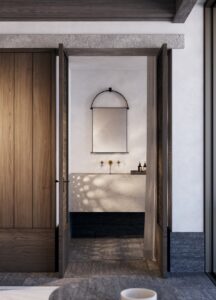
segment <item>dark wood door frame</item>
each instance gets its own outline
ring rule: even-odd
[[[0,53],[29,53],[27,52],[32,53],[49,53],[51,52],[56,55],[58,54],[58,52],[56,48],[0,48]]]
[[[59,107],[59,229],[58,233],[59,249],[59,273],[61,277],[63,277],[67,266],[68,261],[69,241],[69,227],[68,196],[69,191],[68,186],[69,182],[68,175],[69,177],[68,170],[68,58],[65,52],[63,44],[60,44],[59,47]]]
[[[65,50],[68,56],[157,56],[160,50],[160,48],[66,48]]]
[[[168,77],[168,55],[167,46],[165,43],[161,48],[157,60],[157,102],[156,100],[157,106],[157,207],[156,230],[156,257],[163,277],[166,277],[167,273],[168,259],[168,247],[167,243],[168,229],[168,201],[169,177],[169,153],[168,149],[169,141],[169,112],[168,107],[169,103],[168,98],[168,86],[169,82]]]
[[[169,269],[169,251],[170,253],[169,244],[169,233],[172,229],[172,97],[171,99],[172,91],[172,85],[171,87],[172,79],[172,72],[171,74],[172,66],[172,51],[173,50],[169,49],[166,51],[167,55],[167,71],[166,69],[167,77],[166,75],[168,88],[166,95],[168,96],[167,103],[168,107],[167,112],[168,123],[167,140],[167,147],[168,153],[167,160],[165,163],[167,166],[167,180],[163,182],[163,192],[168,187],[167,196],[167,201],[166,205],[168,210],[163,214],[163,218],[162,223],[167,227],[167,231],[163,238],[163,248],[161,253],[163,257],[161,271],[162,276],[165,277]],[[118,48],[103,48],[99,49],[89,48],[66,48],[65,50],[68,56],[149,56],[158,58],[161,52],[161,48]]]
[[[205,54],[204,61],[205,65],[204,74],[205,85],[204,102],[204,199],[205,211],[204,215],[205,223],[205,270],[216,282],[216,220],[215,216],[216,212],[216,187],[215,185],[216,169],[216,108],[215,104],[216,94],[216,40],[215,36],[216,32],[216,0],[209,0],[205,2],[204,19],[204,46]]]

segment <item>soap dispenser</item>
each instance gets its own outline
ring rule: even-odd
[[[142,171],[142,167],[141,162],[139,162],[138,167],[138,172],[141,172]]]
[[[146,174],[146,170],[147,166],[146,163],[144,163],[143,168],[143,172],[145,172]]]

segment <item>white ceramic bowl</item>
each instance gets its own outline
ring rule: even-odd
[[[132,289],[127,289],[122,291],[120,295],[121,295],[121,300],[138,300],[136,299],[143,300],[157,300],[157,293],[155,291],[147,289],[141,288],[130,288]]]

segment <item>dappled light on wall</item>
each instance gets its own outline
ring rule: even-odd
[[[145,194],[146,176],[133,175],[127,174],[115,174],[111,175],[107,174],[71,174],[70,176],[71,180],[72,178],[69,191],[70,193],[70,200],[69,207],[70,211],[75,212],[145,212]]]

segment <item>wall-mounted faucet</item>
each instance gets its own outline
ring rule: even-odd
[[[110,171],[112,171],[113,161],[111,160],[108,161],[109,169],[109,174],[113,173]],[[104,161],[100,161],[100,166],[103,167],[104,165]],[[120,162],[118,159],[117,164],[119,168],[121,162]]]
[[[109,170],[109,174],[112,174],[112,170],[113,162],[110,158],[110,160],[108,160]],[[100,163],[101,169],[104,165],[104,161],[102,160],[101,159]],[[117,163],[118,167],[119,167],[121,162],[120,161],[119,159],[116,163]]]

